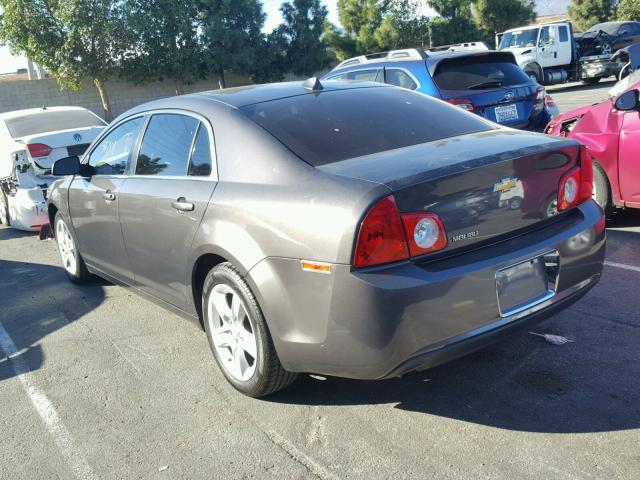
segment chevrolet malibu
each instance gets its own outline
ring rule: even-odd
[[[175,97],[142,105],[120,116],[83,156],[57,160],[53,172],[61,176],[50,189],[48,210],[63,265],[72,282],[86,282],[92,273],[127,286],[170,309],[199,323],[206,332],[215,360],[228,381],[238,390],[256,398],[286,387],[302,372],[366,379],[389,378],[442,363],[482,347],[506,333],[545,318],[576,301],[595,285],[601,275],[605,241],[603,212],[591,198],[592,170],[590,157],[576,141],[507,129],[439,100],[406,90],[374,83],[357,84],[311,79],[306,82],[247,87]],[[545,207],[548,197],[558,205],[551,213]]]

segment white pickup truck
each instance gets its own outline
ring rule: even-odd
[[[611,55],[581,56],[574,37],[572,25],[569,21],[522,27],[511,29],[497,35],[497,50],[511,51],[515,55],[518,65],[531,77],[544,86],[571,81],[581,81],[591,84],[596,83],[601,79],[618,73],[621,65],[611,61]]]

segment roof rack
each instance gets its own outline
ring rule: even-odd
[[[423,49],[413,48],[394,50],[385,52],[381,52],[358,56],[347,59],[337,65],[333,70],[349,66],[384,60],[395,60],[399,61],[404,60],[419,60],[427,58],[427,55]]]
[[[487,51],[491,49],[483,42],[479,41],[474,41],[472,42],[468,42],[446,45],[429,48],[424,50],[427,54],[432,53],[439,53],[459,51]]]

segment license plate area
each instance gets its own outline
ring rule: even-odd
[[[496,272],[495,280],[498,305],[501,317],[507,317],[532,308],[556,295],[559,270],[559,253],[555,250],[546,253],[520,262],[501,269]]]
[[[516,120],[518,120],[518,116],[517,107],[514,103],[510,105],[507,105],[495,107],[495,115],[497,123],[504,123]]]

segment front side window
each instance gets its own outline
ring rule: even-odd
[[[209,136],[207,129],[204,125],[200,124],[197,135],[195,140],[188,173],[189,176],[209,176],[211,173],[211,154]]]
[[[398,69],[386,69],[386,83],[411,90],[415,90],[418,86],[414,80],[405,71]]]
[[[198,120],[189,116],[177,114],[156,114],[151,117],[144,136],[136,164],[136,175],[177,176],[186,176],[188,167],[190,155],[194,137],[199,124]]]
[[[144,119],[143,117],[139,117],[121,124],[106,135],[98,144],[89,157],[89,165],[95,168],[95,174],[102,175],[121,175],[126,173],[128,169],[130,161],[131,153],[135,146],[136,140]]]

